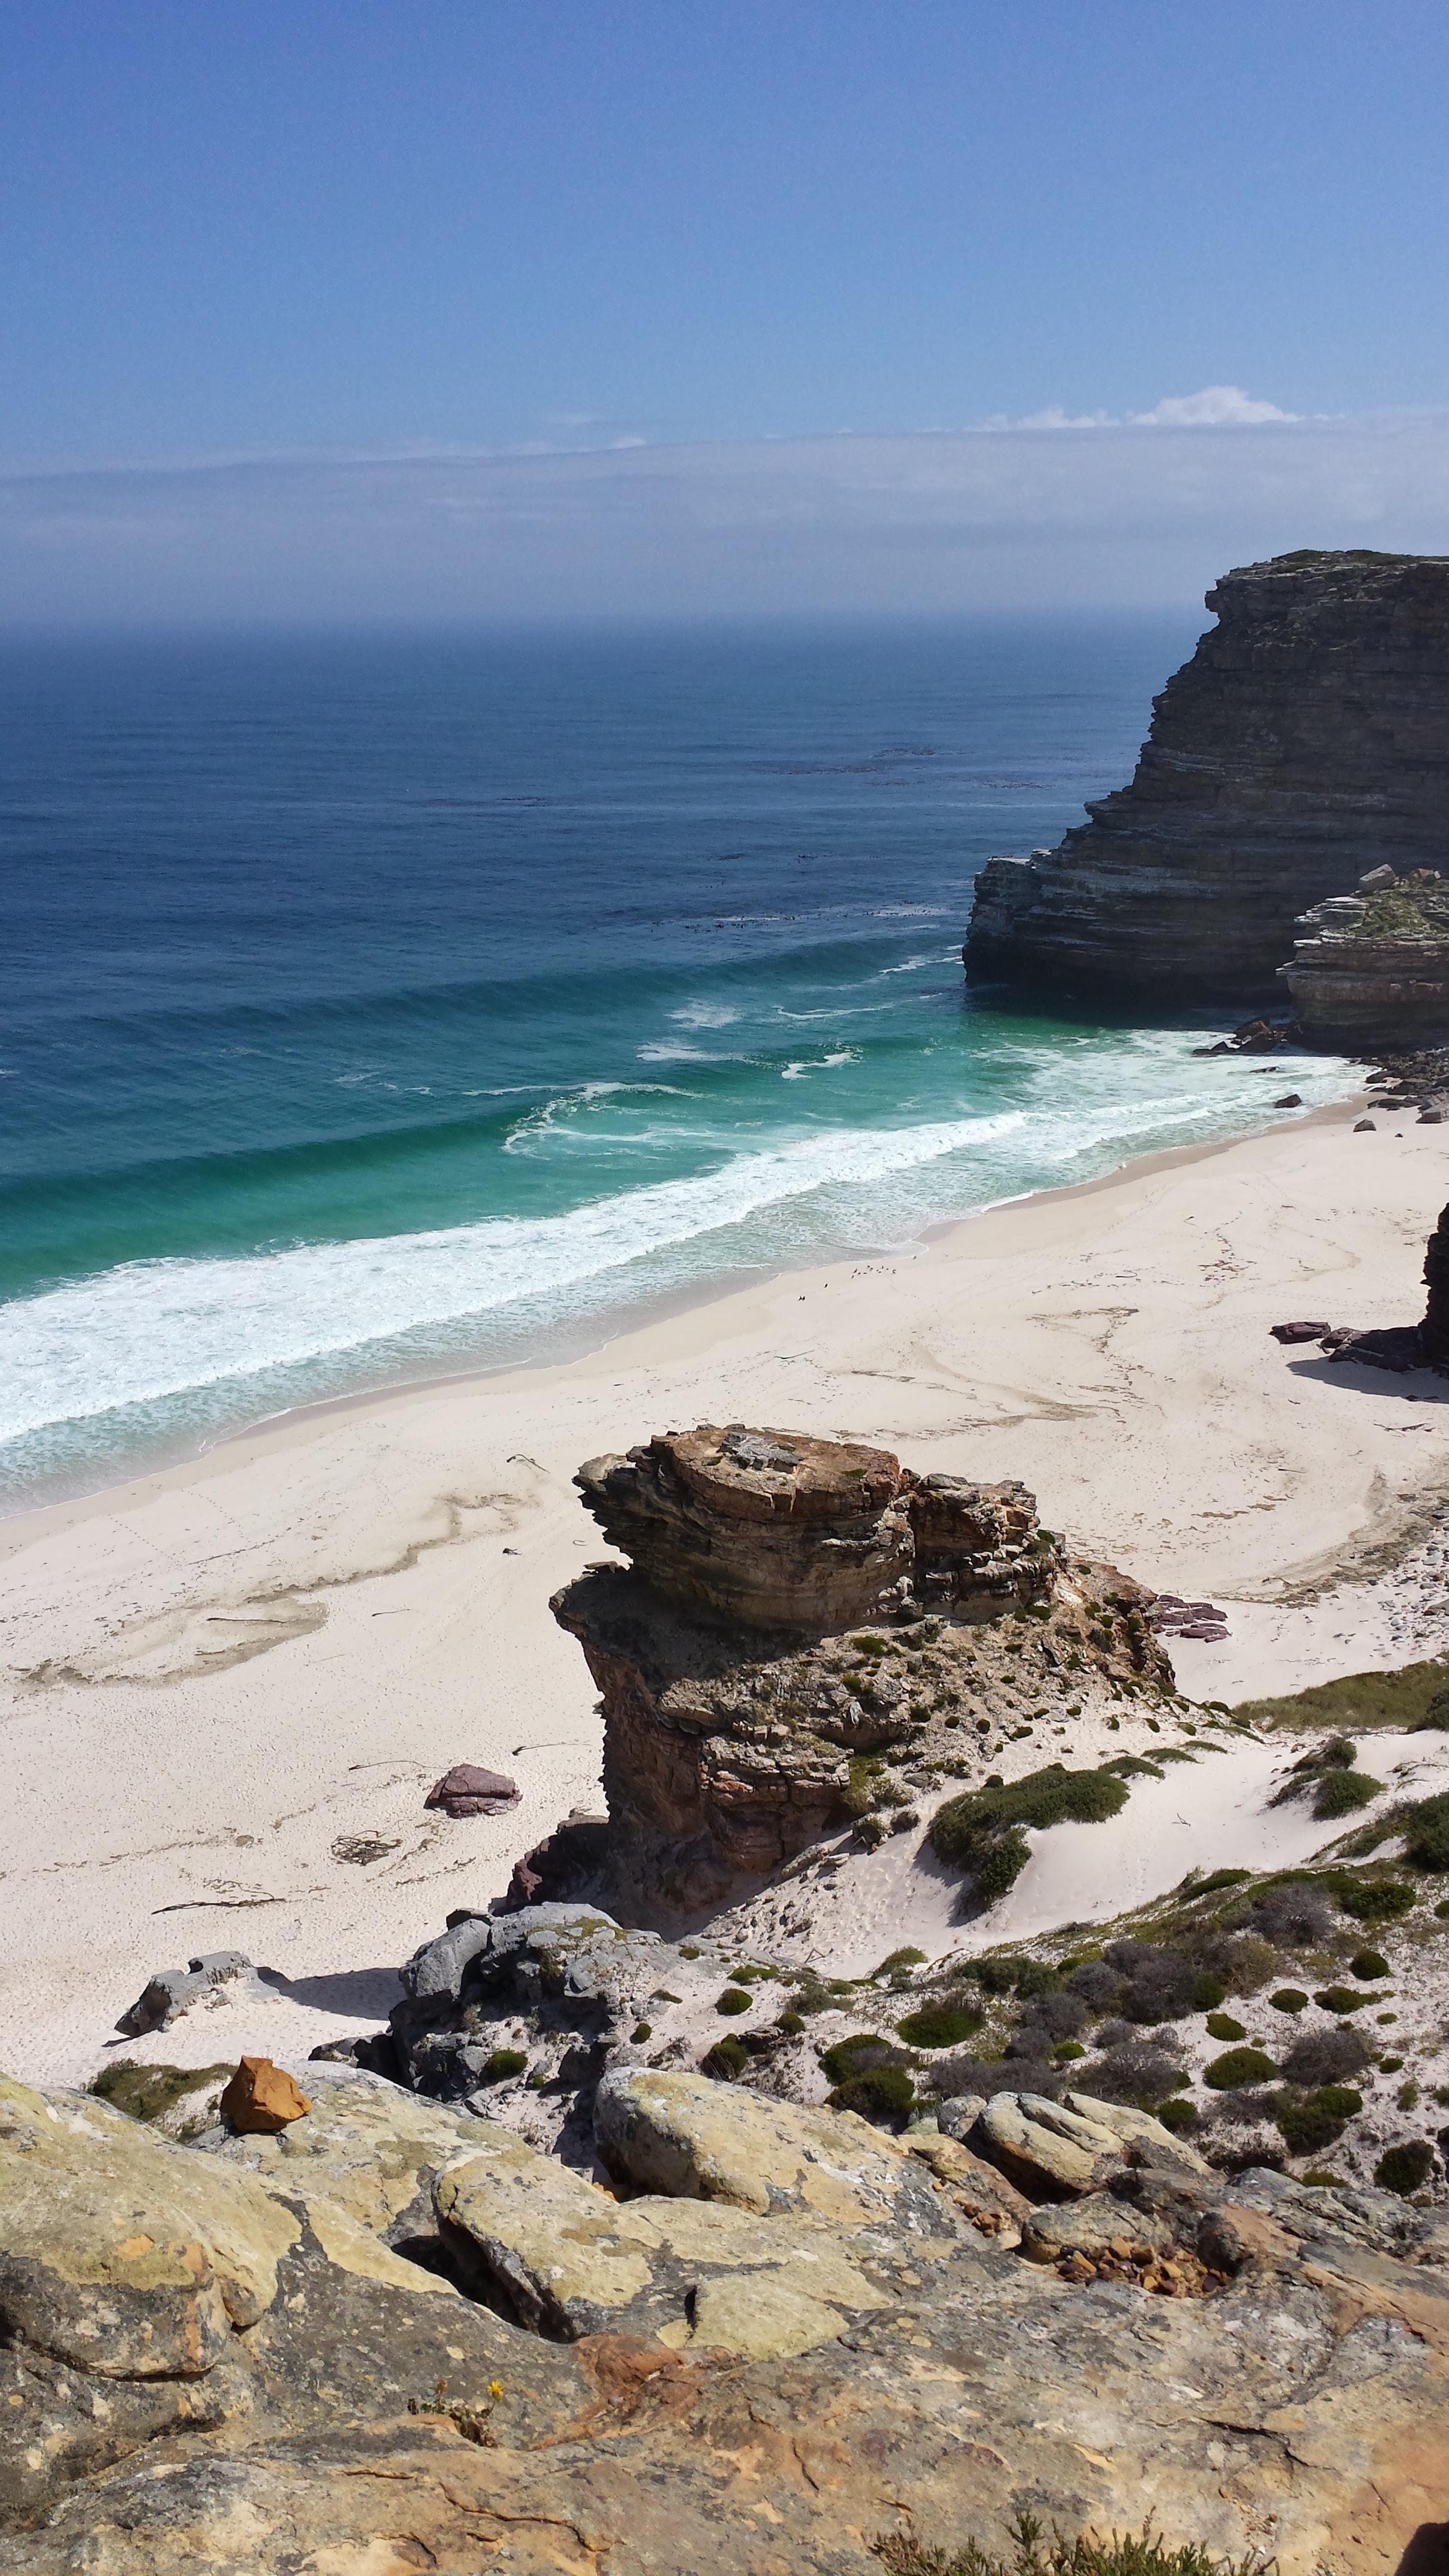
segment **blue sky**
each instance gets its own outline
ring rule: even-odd
[[[159,615],[587,613],[779,606],[949,606],[1096,596],[1176,597],[1265,542],[1449,545],[1449,10],[1412,1],[960,0],[587,0],[345,0],[131,0],[10,10],[0,33],[0,291],[7,322],[0,402],[0,573],[12,618]]]

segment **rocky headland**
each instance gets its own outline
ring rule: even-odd
[[[1334,896],[1311,908],[1296,922],[1292,957],[1280,968],[1302,1038],[1310,1045],[1350,1052],[1390,1045],[1397,1051],[1442,1043],[1449,1034],[1449,882],[1436,869],[1422,868],[1401,875],[1385,864],[1365,874],[1352,894]]]
[[[1311,550],[1230,571],[1205,597],[1218,622],[1155,702],[1151,729],[1130,785],[1088,805],[1090,823],[1068,832],[1056,849],[989,861],[979,875],[964,954],[969,980],[1111,1002],[1245,1003],[1274,996],[1276,973],[1293,950],[1295,919],[1328,898],[1350,896],[1365,874],[1386,865],[1401,879],[1443,864],[1449,833],[1449,559]],[[1346,980],[1332,989],[1339,1005],[1355,1010]],[[1402,947],[1397,964],[1412,983],[1412,965]],[[1394,1038],[1379,1019],[1373,1042]]]

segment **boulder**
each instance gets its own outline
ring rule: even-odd
[[[276,2297],[278,2261],[300,2236],[299,2221],[249,2174],[231,2171],[155,2135],[117,2111],[83,2097],[50,2098],[0,2077],[0,2306],[9,2332],[41,2351],[105,2377],[199,2376],[210,2370],[229,2348],[233,2328],[252,2327]]]
[[[621,2330],[653,2336],[674,2349],[714,2347],[750,2359],[800,2352],[840,2334],[848,2317],[887,2305],[891,2296],[865,2275],[830,2229],[813,2220],[763,2219],[727,2204],[645,2197],[618,2203],[608,2192],[496,2128],[476,2156],[445,2169],[434,2190],[444,2236],[460,2258],[475,2257],[481,2284],[523,2327],[561,2340]]]
[[[1131,2165],[1154,2164],[1173,2172],[1207,2174],[1206,2161],[1148,2114],[1110,2104],[1070,2091],[1060,2104],[1037,2095],[1002,2093],[990,2099],[970,2134],[969,2143],[1032,2200],[1064,2200],[1099,2191]]]
[[[888,2220],[897,2227],[938,2233],[945,2222],[939,2201],[918,2161],[905,2147],[851,2113],[812,2109],[770,2099],[695,2074],[647,2068],[612,2071],[601,2080],[594,2104],[599,2157],[615,2180],[634,2189],[728,2203],[762,2215],[803,2211],[843,2226]]]
[[[463,1763],[454,1766],[433,1785],[424,1802],[426,1809],[440,1809],[454,1819],[503,1813],[518,1802],[521,1794],[515,1782],[507,1776],[479,1766]]]
[[[232,1950],[194,1957],[186,1968],[161,1971],[151,1978],[139,1998],[119,2019],[115,2028],[125,2035],[136,2037],[167,2027],[201,1998],[224,1986],[232,1989],[232,1998],[248,2006],[278,2001],[277,1989],[261,1981],[250,1959]]]
[[[242,2055],[235,2073],[220,2096],[219,2110],[223,2121],[240,2134],[275,2134],[308,2113],[312,2105],[289,2073],[264,2056]]]
[[[315,2080],[309,2114],[273,2133],[238,2133],[217,2127],[197,2139],[196,2146],[229,2164],[256,2172],[269,2190],[310,2203],[322,2198],[361,2228],[393,2245],[434,2237],[432,2183],[449,2164],[478,2151],[480,2130],[491,2127],[466,2112],[450,2109],[365,2073],[342,2080]]]

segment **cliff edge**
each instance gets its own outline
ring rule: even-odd
[[[1449,857],[1449,558],[1306,550],[1228,572],[1205,597],[1218,622],[1154,703],[1152,725],[1130,785],[1086,806],[1091,822],[1068,832],[1055,849],[988,861],[978,877],[964,955],[968,978],[1112,1000],[1148,994],[1181,1002],[1238,1004],[1274,995],[1276,971],[1292,951],[1295,918],[1327,898],[1351,893],[1365,873],[1387,863],[1401,877]]]

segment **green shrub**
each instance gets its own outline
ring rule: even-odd
[[[1184,1891],[1193,1899],[1216,1893],[1248,1883],[1254,1874],[1249,1870],[1229,1867],[1219,1869]]]
[[[891,1975],[915,1966],[925,1964],[926,1954],[917,1947],[903,1946],[888,1954],[872,1973],[872,1981]]]
[[[875,2032],[864,2031],[851,2034],[827,2047],[819,2056],[819,2063],[830,2084],[837,2085],[875,2061],[901,2062],[903,2053]]]
[[[1225,2001],[1226,1989],[1221,1979],[1209,1971],[1200,1971],[1193,1978],[1190,1991],[1192,2009],[1205,2011],[1217,2008]]]
[[[481,2072],[481,2083],[492,2084],[512,2079],[524,2073],[528,2063],[526,2051],[501,2047],[493,2051],[485,2062]]]
[[[837,2109],[849,2109],[879,2125],[899,2126],[914,2106],[915,2094],[912,2076],[907,2068],[898,2064],[884,2064],[848,2077],[833,2090],[829,2097],[830,2106]]]
[[[1156,2116],[1160,2122],[1173,2133],[1183,2133],[1197,2126],[1199,2121],[1199,2114],[1192,2100],[1179,2097],[1172,2097],[1157,2105]]]
[[[1055,1765],[1011,1783],[996,1783],[947,1801],[935,1814],[929,1833],[937,1857],[972,1874],[978,1895],[988,1903],[1005,1894],[1026,1865],[1029,1855],[1025,1829],[1043,1830],[1065,1821],[1100,1822],[1119,1812],[1128,1794],[1123,1782],[1107,1770],[1071,1770]]]
[[[1389,1962],[1381,1953],[1368,1948],[1355,1954],[1349,1963],[1351,1972],[1359,1981],[1370,1982],[1380,1980],[1390,1974]]]
[[[1449,1898],[1436,1904],[1433,1910],[1436,1919],[1449,1920]]]
[[[777,2030],[789,2036],[795,2036],[801,2033],[806,2027],[805,2019],[798,2010],[787,2008],[778,2015],[775,2026]]]
[[[1330,1769],[1325,1772],[1316,1789],[1312,1809],[1313,1818],[1320,1821],[1332,1820],[1366,1806],[1383,1794],[1384,1784],[1364,1773],[1345,1769]]]
[[[1386,2151],[1380,2158],[1375,2168],[1374,2180],[1379,2187],[1407,2198],[1424,2187],[1432,2173],[1434,2160],[1433,2151],[1427,2140],[1415,2139],[1402,2142]]]
[[[897,2025],[898,2034],[912,2046],[933,2050],[959,2045],[982,2028],[985,2016],[978,2010],[946,2002],[926,2005],[903,2018]]]
[[[1309,1998],[1302,1990],[1287,1987],[1276,1990],[1268,1999],[1272,2007],[1284,2013],[1296,2015],[1306,2009]]]
[[[1343,1911],[1361,1923],[1386,1923],[1400,1919],[1410,1911],[1416,1900],[1416,1890],[1405,1882],[1386,1879],[1343,1887],[1338,1894],[1338,1901]]]
[[[1145,2522],[1141,2535],[1113,2533],[1105,2538],[1094,2529],[1069,2540],[1058,2528],[1048,2545],[1039,2519],[1023,2510],[1010,2523],[1013,2546],[1009,2557],[994,2556],[972,2539],[958,2555],[924,2546],[903,2534],[882,2535],[871,2546],[890,2576],[1262,2576],[1263,2560],[1255,2552],[1238,2561],[1219,2557],[1202,2544],[1188,2542],[1169,2547]]]
[[[632,2044],[642,2044],[648,2041],[652,2034],[652,2024],[641,2020],[636,2026],[631,2035]]]
[[[1204,2070],[1204,2080],[1213,2090],[1231,2090],[1269,2080],[1277,2072],[1273,2062],[1261,2049],[1251,2046],[1238,2046],[1230,2049],[1210,2062]]]
[[[1235,1714],[1260,1726],[1298,1732],[1319,1726],[1389,1727],[1398,1730],[1411,1731],[1446,1686],[1446,1666],[1436,1659],[1407,1665],[1394,1671],[1356,1674],[1283,1697],[1241,1703]]]
[[[1282,2095],[1274,2106],[1273,2117],[1291,2153],[1297,2154],[1313,2153],[1335,2143],[1350,2118],[1362,2109],[1362,2095],[1353,2087],[1323,2086],[1298,2099]]]
[[[1314,2002],[1323,2009],[1340,2016],[1350,2014],[1362,2008],[1372,1998],[1340,1985],[1336,1985],[1314,1994]]]
[[[1228,2013],[1214,2010],[1206,2016],[1206,2030],[1211,2037],[1226,2042],[1237,2042],[1245,2040],[1248,2035],[1246,2028]]]
[[[234,2061],[198,2069],[118,2059],[99,2070],[85,2089],[137,2122],[152,2123],[189,2093],[226,2080],[236,2071]]]
[[[1405,1833],[1405,1854],[1411,1865],[1432,1872],[1449,1871],[1449,1790],[1418,1801],[1410,1811]]]
[[[734,2016],[747,2012],[752,2008],[753,1997],[747,1988],[730,1984],[716,1999],[715,2010],[723,2016]]]
[[[749,2060],[749,2054],[740,2038],[732,2034],[723,2036],[712,2045],[701,2061],[701,2071],[716,2080],[733,2081],[741,2074]]]

